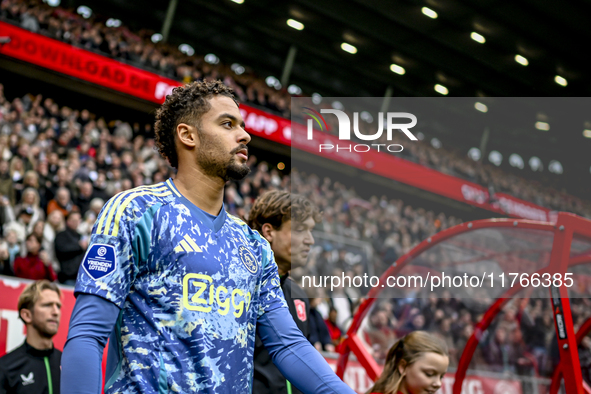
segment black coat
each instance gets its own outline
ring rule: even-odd
[[[324,350],[326,345],[332,344],[332,340],[329,332],[325,322],[321,315],[315,308],[311,308],[309,312],[309,319],[310,335],[309,339],[312,344],[317,344],[315,343],[320,342]]]
[[[65,228],[67,229],[57,234],[54,241],[56,257],[60,264],[61,271],[58,275],[59,281],[63,283],[67,280],[76,280],[79,267],[86,251],[81,247],[79,243],[81,236],[78,232],[69,228]]]
[[[60,365],[62,352],[56,349],[43,350],[39,350],[32,347],[25,342],[22,346],[7,354],[0,358],[0,393],[13,394],[49,394],[49,380],[52,384],[52,393],[56,394],[60,394]],[[50,377],[48,377],[48,370],[46,363],[49,365]]]

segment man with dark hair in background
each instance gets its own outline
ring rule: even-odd
[[[281,282],[281,286],[290,312],[297,326],[308,340],[310,339],[309,320],[310,314],[308,297],[302,288],[288,276],[292,268],[302,267],[306,264],[311,246],[315,243],[311,232],[315,225],[321,218],[318,210],[311,201],[302,196],[283,191],[270,191],[260,196],[253,205],[248,217],[248,223],[251,228],[258,231],[269,243],[274,254]],[[270,393],[275,394],[300,393],[281,373],[273,363],[258,334],[255,342],[253,392],[260,394]]]
[[[20,319],[25,323],[27,331],[25,343],[16,349],[0,358],[0,394],[36,394],[43,393],[60,394],[60,364],[62,352],[54,348],[52,338],[58,331],[61,315],[61,293],[57,285],[46,280],[41,280],[28,285],[21,294],[18,301],[18,310]]]

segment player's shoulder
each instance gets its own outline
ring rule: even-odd
[[[257,242],[263,243],[268,241],[263,237],[262,237],[258,231],[254,230],[250,227],[240,218],[227,212],[226,213],[228,218],[233,227],[240,231],[244,233],[244,235],[253,240]]]
[[[165,182],[161,182],[155,184],[136,187],[119,193],[114,196],[106,203],[105,208],[111,206],[111,208],[122,209],[130,207],[141,209],[149,208],[151,205],[159,203],[168,203],[174,194],[173,189]]]
[[[106,235],[113,228],[119,228],[119,224],[123,219],[127,222],[132,223],[139,221],[146,212],[157,209],[163,205],[170,203],[174,197],[174,190],[165,182],[161,182],[156,184],[141,186],[118,193],[107,201],[97,219],[96,226],[97,233],[105,232]]]
[[[24,344],[0,357],[0,368],[5,370],[9,367],[14,365],[16,362],[24,357],[26,353],[25,348]]]
[[[248,227],[247,224],[243,220],[238,217],[227,212],[226,213],[227,217],[233,222],[239,226],[244,227]]]

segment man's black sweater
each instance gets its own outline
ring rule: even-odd
[[[270,356],[258,335],[255,340],[253,394],[288,394],[288,384],[286,379],[273,363]],[[309,339],[309,301],[307,296],[303,289],[290,278],[286,275],[281,278],[281,286],[288,306],[291,314],[296,324],[306,338]],[[302,394],[292,385],[289,392],[292,394]]]
[[[25,342],[23,345],[0,358],[0,394],[60,394],[60,365],[62,352],[54,348],[47,350],[39,350],[34,348]]]
[[[60,264],[61,270],[58,276],[59,281],[62,283],[68,280],[76,280],[79,267],[86,251],[78,244],[82,236],[78,232],[67,227],[65,230],[57,234],[54,242],[56,257]]]

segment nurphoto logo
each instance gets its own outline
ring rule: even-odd
[[[384,131],[384,122],[386,122],[386,137],[388,141],[392,140],[393,130],[399,130],[405,134],[410,140],[415,141],[419,139],[408,130],[417,124],[417,120],[416,116],[410,113],[400,112],[388,112],[385,117],[383,111],[378,114],[378,131],[374,134],[362,134],[359,129],[359,112],[353,112],[353,127],[351,127],[351,122],[349,116],[343,111],[335,109],[321,109],[319,114],[316,110],[308,107],[304,107],[304,114],[310,117],[307,121],[307,139],[312,140],[314,136],[313,128],[315,120],[321,131],[329,130],[327,124],[322,114],[332,114],[337,117],[338,125],[338,138],[342,141],[351,141],[351,129],[358,139],[364,141],[376,141],[381,137]],[[399,144],[383,144],[379,143],[367,144],[351,144],[344,146],[326,144],[319,144],[319,152],[328,151],[334,149],[338,152],[343,150],[359,152],[367,152],[373,147],[379,151],[382,146],[388,151],[394,153],[403,151],[403,146]],[[410,123],[395,123],[395,119],[400,119],[402,118],[410,120]]]

